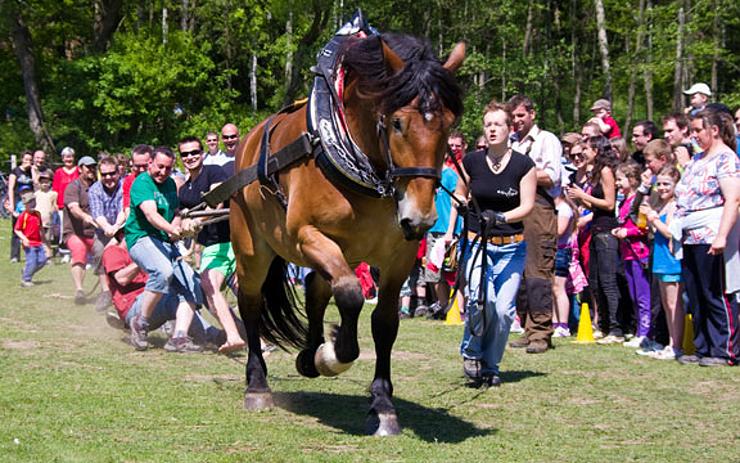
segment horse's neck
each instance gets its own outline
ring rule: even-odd
[[[363,99],[358,96],[356,90],[354,83],[347,85],[345,93],[344,104],[345,115],[348,127],[353,140],[368,157],[371,163],[378,169],[385,167],[385,160],[381,154],[376,125],[377,121],[374,109],[367,99]]]

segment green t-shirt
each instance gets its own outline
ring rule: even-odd
[[[157,238],[163,241],[169,241],[167,234],[150,224],[140,206],[146,200],[155,200],[157,207],[157,211],[163,218],[169,222],[173,220],[175,212],[179,206],[176,185],[173,179],[169,178],[162,184],[156,183],[149,174],[145,172],[137,176],[131,187],[130,196],[130,213],[125,226],[125,232],[126,242],[129,249],[141,238],[148,236]]]

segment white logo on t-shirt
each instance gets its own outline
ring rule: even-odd
[[[508,190],[504,191],[500,190],[497,190],[497,194],[504,196],[508,198],[514,197],[518,195],[519,194],[518,190],[515,189],[509,186]]]

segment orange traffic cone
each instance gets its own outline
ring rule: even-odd
[[[692,315],[687,313],[684,319],[684,328],[682,344],[682,349],[685,355],[693,355],[696,351],[695,346],[693,340],[694,339]]]
[[[462,325],[463,323],[462,318],[461,320],[460,310],[458,302],[459,298],[455,296],[453,303],[446,316],[445,323],[447,325]],[[451,298],[454,291],[451,291],[450,296]]]
[[[583,344],[590,343],[594,343],[595,341],[593,334],[593,328],[591,322],[589,307],[587,303],[582,303],[581,308],[577,336],[576,340],[573,342]]]

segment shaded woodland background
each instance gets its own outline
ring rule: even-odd
[[[0,158],[6,170],[8,156],[36,146],[57,154],[63,146],[74,146],[80,154],[123,151],[138,143],[171,144],[186,133],[201,136],[231,120],[244,132],[283,104],[306,95],[316,52],[358,6],[380,31],[399,31],[427,37],[442,57],[461,39],[468,43],[468,58],[458,77],[465,90],[465,113],[460,128],[470,136],[478,135],[482,107],[493,97],[504,100],[516,92],[526,92],[537,102],[540,125],[558,133],[575,128],[590,116],[588,109],[595,98],[612,98],[615,117],[626,134],[638,119],[654,119],[687,103],[680,91],[696,81],[708,82],[718,99],[733,108],[740,104],[740,3],[735,0],[519,0],[479,1],[406,0],[350,2],[343,0],[86,0],[0,0]]]

